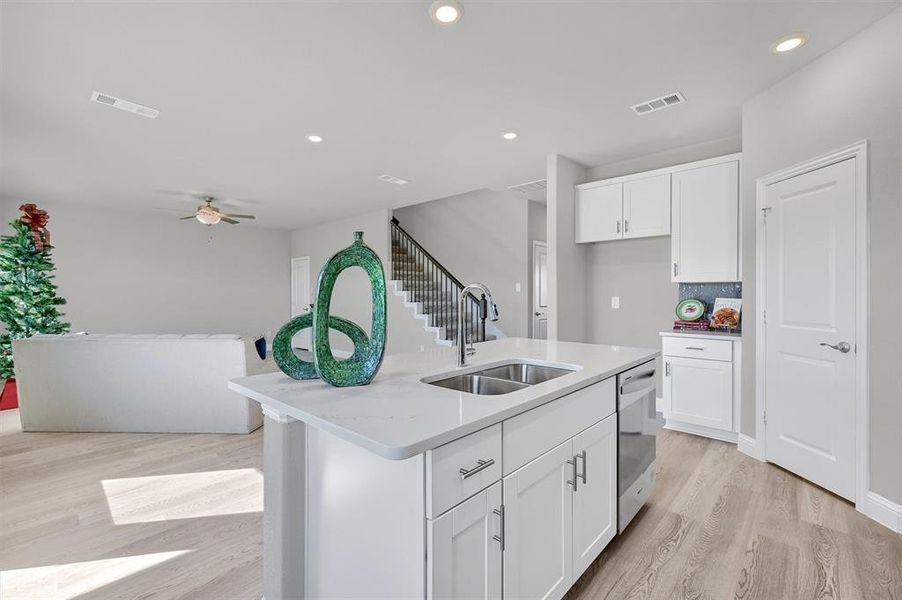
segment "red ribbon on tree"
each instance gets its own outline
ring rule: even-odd
[[[51,248],[49,231],[45,228],[50,218],[45,210],[38,209],[36,205],[32,203],[20,205],[19,210],[25,214],[20,218],[21,222],[29,226],[32,232],[36,249],[41,253],[45,247]]]

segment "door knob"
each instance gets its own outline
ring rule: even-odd
[[[535,311],[534,316],[540,316],[541,314],[540,312],[536,312]]]
[[[842,353],[849,353],[851,349],[851,345],[844,341],[834,345],[827,343],[821,343],[818,345],[828,347],[832,349],[837,350]]]

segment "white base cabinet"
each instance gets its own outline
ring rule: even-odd
[[[617,446],[616,377],[612,377],[405,460],[388,460],[343,439],[299,421],[267,418],[265,439],[266,489],[264,592],[267,598],[376,598],[476,599],[531,598],[560,599],[616,534]]]
[[[427,598],[441,599],[458,598],[500,600],[502,596],[502,565],[503,523],[501,482],[497,482],[488,488],[428,523],[427,582]]]
[[[663,411],[667,428],[731,442],[737,442],[739,426],[739,410],[741,341],[739,337],[729,337],[700,333],[678,333],[662,332],[662,350],[664,364],[663,399]]]
[[[539,598],[554,600],[561,598],[616,534],[617,479],[616,468],[617,414],[610,416],[504,478],[505,535],[504,578],[505,598]]]

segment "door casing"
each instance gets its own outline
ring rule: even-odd
[[[869,449],[868,342],[868,183],[868,140],[864,140],[757,179],[756,184],[756,301],[755,314],[756,346],[755,369],[756,393],[756,432],[754,442],[745,446],[753,448],[753,456],[763,461],[766,454],[765,418],[766,402],[766,329],[764,323],[764,312],[767,308],[765,283],[767,279],[765,222],[762,210],[765,206],[767,186],[852,158],[856,158],[855,185],[855,266],[856,270],[855,315],[857,338],[855,381],[855,469],[856,473],[855,496],[856,509],[871,516],[865,504],[869,497]]]

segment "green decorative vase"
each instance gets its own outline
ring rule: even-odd
[[[288,376],[298,380],[314,379],[318,377],[314,362],[306,361],[297,356],[290,345],[294,335],[302,330],[313,326],[313,313],[311,312],[296,317],[283,326],[278,332],[273,341],[273,359],[281,370]],[[329,322],[329,327],[345,334],[354,342],[355,352],[350,359],[360,358],[358,354],[358,347],[363,347],[367,342],[367,336],[361,328],[351,321],[331,315]]]
[[[313,313],[313,341],[314,367],[321,379],[337,387],[364,385],[370,383],[380,367],[384,354],[386,339],[386,293],[384,268],[377,254],[363,242],[363,232],[354,232],[354,243],[332,256],[319,272],[317,297]],[[329,313],[333,289],[340,273],[351,267],[362,267],[367,274],[371,283],[372,311],[371,339],[367,339],[365,333],[357,327],[360,335],[355,337],[344,331],[353,340],[355,351],[349,359],[336,360],[332,353],[329,337],[329,328],[338,328]],[[341,320],[347,323],[356,326],[352,322]]]

